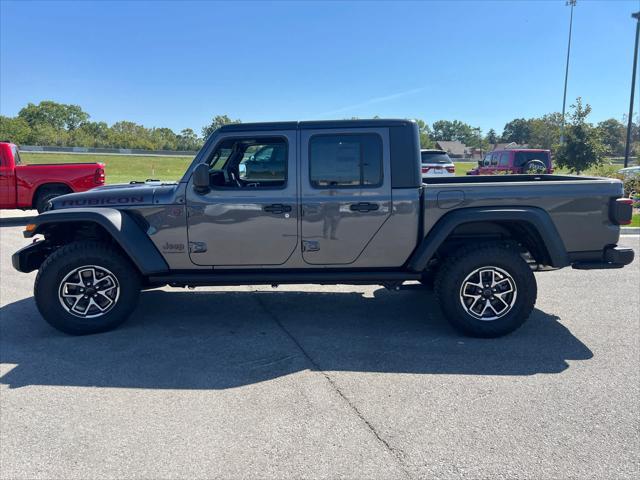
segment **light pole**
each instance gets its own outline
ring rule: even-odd
[[[624,167],[628,167],[628,162],[631,145],[631,138],[633,118],[633,111],[636,75],[638,55],[638,45],[640,34],[640,12],[632,13],[632,18],[636,18],[636,30],[633,65],[630,100],[629,112],[627,130],[626,143],[625,148]]]
[[[563,144],[564,142],[565,116],[566,99],[568,76],[569,64],[571,44],[572,30],[573,9],[575,6],[577,0],[567,0],[566,5],[571,7],[570,16],[569,35],[567,53],[565,74],[564,87],[563,101],[562,112],[562,119],[561,132],[560,143]]]

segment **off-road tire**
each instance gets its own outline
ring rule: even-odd
[[[524,260],[514,244],[487,243],[463,248],[445,260],[438,272],[435,284],[435,292],[442,310],[447,319],[459,332],[474,337],[495,338],[511,333],[522,325],[530,315],[534,307],[537,295],[537,284],[531,268]],[[469,276],[484,267],[493,268],[507,273],[515,285],[516,296],[510,309],[502,316],[493,320],[482,320],[473,316],[464,305],[462,288]],[[481,302],[486,299],[481,297]]]
[[[538,160],[531,160],[525,164],[523,169],[523,173],[528,174],[543,174],[547,173],[547,167],[542,161]]]
[[[48,210],[49,202],[53,199],[59,196],[69,193],[69,191],[60,188],[56,189],[49,189],[39,192],[35,202],[35,206],[39,214]]]
[[[85,335],[111,330],[125,321],[136,307],[140,290],[140,277],[136,267],[115,248],[105,243],[93,241],[82,241],[68,244],[55,251],[41,265],[34,284],[34,296],[38,310],[47,322],[55,328],[63,332],[74,335]],[[93,266],[108,271],[116,278],[119,290],[117,298],[109,310],[97,317],[91,318],[81,318],[69,312],[63,305],[60,293],[63,280],[75,270],[87,266]]]

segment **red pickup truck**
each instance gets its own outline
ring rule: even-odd
[[[85,191],[98,186],[104,185],[105,181],[104,163],[78,163],[26,165],[21,162],[18,147],[14,144],[7,142],[0,142],[0,209],[27,209],[36,208],[40,213],[46,210],[48,203],[52,198],[69,193]]]

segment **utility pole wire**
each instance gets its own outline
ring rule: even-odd
[[[564,86],[563,100],[562,111],[562,119],[561,130],[560,143],[564,144],[565,117],[567,88],[568,78],[569,64],[571,44],[572,32],[573,9],[576,4],[576,0],[567,0],[566,5],[571,6],[570,17],[569,33],[566,63]]]
[[[636,31],[634,53],[632,76],[629,113],[628,120],[626,140],[624,162],[624,168],[628,167],[628,162],[631,146],[631,138],[633,119],[633,115],[634,97],[637,66],[638,54],[638,45],[640,34],[640,12],[633,13],[631,17],[636,19]],[[636,152],[637,156],[640,153]]]

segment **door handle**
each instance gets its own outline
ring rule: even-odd
[[[379,210],[379,205],[376,203],[362,202],[358,202],[360,203],[351,204],[349,207],[351,211],[358,212],[367,212]]]
[[[276,214],[287,213],[292,211],[292,207],[290,205],[278,204],[273,204],[263,207],[263,211],[270,213]]]

